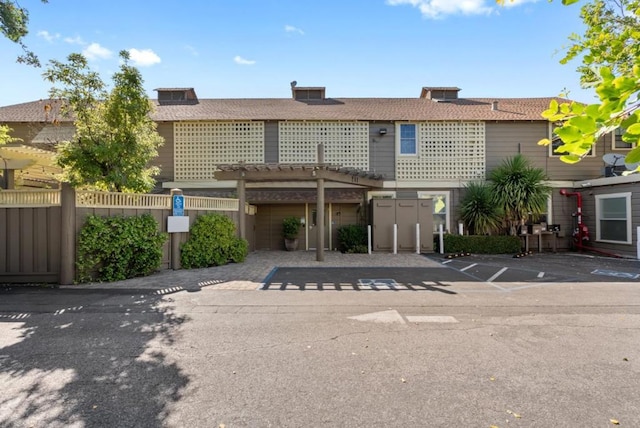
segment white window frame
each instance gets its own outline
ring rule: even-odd
[[[635,143],[627,143],[623,141],[620,139],[621,144],[629,145],[629,147],[617,147],[616,144],[618,140],[618,137],[621,137],[623,133],[624,135],[625,129],[621,128],[616,128],[616,130],[612,131],[611,134],[612,141],[611,142],[611,148],[612,150],[623,151],[627,151],[631,150],[636,147]]]
[[[554,127],[554,124],[550,122],[548,129],[548,138],[551,142],[548,147],[548,157],[558,158],[562,156],[566,155],[566,153],[555,153],[553,145],[554,145],[554,141],[558,141],[560,137],[554,137],[553,131]],[[583,157],[595,157],[595,146],[592,146],[588,154]]]
[[[632,221],[631,198],[632,192],[624,192],[622,193],[618,193],[595,195],[596,213],[596,241],[618,244],[632,244]],[[601,201],[608,199],[613,199],[615,198],[626,198],[626,231],[627,239],[624,241],[609,240],[601,238],[601,231],[600,222],[603,220],[622,220],[620,219],[602,219]]]
[[[451,211],[451,191],[433,191],[418,191],[417,194],[419,199],[432,199],[436,196],[444,196],[446,213],[445,211],[445,220],[444,231],[451,231],[451,225],[450,221]]]
[[[420,137],[419,139],[420,129],[419,124],[411,122],[401,122],[396,124],[396,143],[397,151],[396,149],[397,156],[404,157],[418,157],[419,155]],[[401,140],[402,142],[401,130],[403,125],[412,125],[415,130],[415,153],[402,153],[402,147]]]

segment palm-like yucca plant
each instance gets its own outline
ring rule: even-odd
[[[544,183],[547,178],[544,172],[541,168],[532,167],[527,159],[519,154],[511,158],[506,159],[503,163],[491,172],[490,177],[494,203],[503,210],[505,222],[510,234],[515,235],[517,226],[531,214],[535,217],[545,212],[548,198],[552,189]]]
[[[465,193],[461,203],[461,218],[468,228],[470,233],[478,235],[490,234],[499,228],[502,223],[503,218],[503,214],[499,207],[494,203],[492,195],[492,189],[488,183],[471,182],[465,186]]]

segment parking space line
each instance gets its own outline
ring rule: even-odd
[[[543,278],[545,274],[545,272],[539,272],[537,276],[537,278]]]
[[[471,268],[477,265],[477,263],[474,263],[461,269],[459,270],[462,272],[466,271],[466,270]]]
[[[487,280],[487,282],[491,282],[501,275],[502,274],[509,269],[506,267],[504,267]]]

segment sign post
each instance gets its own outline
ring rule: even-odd
[[[184,214],[185,199],[180,189],[171,189],[172,201],[172,215],[167,218],[167,230],[170,234],[171,250],[171,268],[175,270],[180,269],[180,241],[181,233],[189,231],[189,217]]]

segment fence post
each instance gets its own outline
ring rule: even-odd
[[[62,285],[69,285],[74,283],[75,277],[75,263],[76,241],[76,198],[75,189],[68,183],[61,183],[61,213],[60,236],[60,262],[61,260],[59,283]]]

